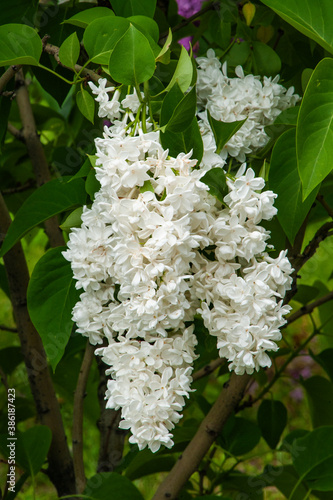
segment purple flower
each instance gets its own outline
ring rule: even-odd
[[[203,0],[177,0],[178,6],[178,14],[183,17],[187,18],[198,12],[201,8],[201,7]]]

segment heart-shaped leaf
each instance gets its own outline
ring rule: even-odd
[[[69,339],[73,325],[71,317],[73,307],[79,299],[79,293],[76,289],[70,264],[62,255],[66,247],[58,247],[48,250],[46,253],[37,263],[34,269],[29,283],[27,297],[29,314],[33,323],[41,337],[44,348],[54,371],[63,354]]]
[[[8,24],[0,26],[0,66],[15,65],[23,64],[30,65],[38,65],[41,54],[43,49],[42,42],[37,32],[32,28],[24,24]]]

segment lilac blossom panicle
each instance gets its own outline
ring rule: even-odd
[[[273,205],[277,194],[263,189],[266,182],[243,163],[235,175],[227,175],[228,194],[224,197],[225,209],[200,179],[212,168],[224,168],[227,153],[244,161],[247,155],[265,142],[263,125],[272,121],[278,113],[297,102],[298,98],[278,84],[276,79],[264,79],[263,83],[253,75],[245,76],[239,66],[236,79],[228,78],[213,52],[209,51],[207,58],[198,58],[198,85],[199,115],[204,146],[204,157],[200,164],[187,152],[172,158],[160,143],[159,135],[148,118],[144,128],[136,115],[140,112],[140,102],[135,91],[121,100],[119,89],[107,86],[107,79],[100,79],[98,85],[88,83],[99,104],[99,116],[113,124],[104,126],[103,136],[96,139],[96,177],[101,185],[91,206],[84,206],[81,227],[72,229],[64,256],[71,264],[77,288],[83,290],[72,312],[78,332],[88,337],[92,344],[102,346],[96,351],[108,366],[107,408],[121,409],[122,419],[119,427],[131,430],[130,442],[142,449],[148,446],[154,453],[163,445],[170,448],[173,444],[171,431],[182,416],[181,411],[191,391],[192,373],[197,341],[193,324],[195,315],[200,314],[209,333],[215,337],[220,356],[228,359],[229,369],[239,374],[250,373],[272,364],[267,352],[278,350],[276,342],[281,339],[280,329],[291,307],[283,304],[283,297],[291,285],[291,266],[284,250],[275,259],[270,256],[269,233],[260,222],[271,219],[277,212]],[[206,109],[217,119],[230,121],[247,116],[250,125],[229,142],[224,155],[217,154],[214,138],[207,124]]]

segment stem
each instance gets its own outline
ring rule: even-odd
[[[263,389],[255,399],[251,401],[251,407],[264,396],[272,387],[286,368],[294,358],[298,356],[298,355],[304,348],[319,332],[316,328],[311,335],[291,354],[280,368],[276,371],[274,376],[267,386]],[[249,405],[246,403],[239,408],[239,411]]]
[[[22,123],[22,133],[36,178],[38,187],[51,180],[48,164],[43,147],[37,134],[36,127],[28,92],[22,69],[16,74],[16,99]],[[64,240],[59,226],[57,217],[55,216],[45,221],[45,229],[50,241],[50,245],[53,247],[64,245]]]
[[[284,325],[284,327],[290,324],[298,319],[304,315],[307,314],[311,313],[314,309],[333,299],[333,291],[331,292],[330,292],[326,295],[314,301],[307,305],[302,307],[297,311],[288,317],[288,321],[286,325]]]
[[[317,195],[317,199],[321,204],[331,218],[333,219],[333,210],[328,204],[325,200],[323,195],[319,194]]]
[[[15,75],[22,67],[21,65],[16,65],[18,66],[12,65],[14,66],[11,66],[4,72],[0,78],[0,93],[1,95],[3,90],[7,84]]]
[[[61,79],[70,85],[72,85],[76,83],[75,81],[70,81],[68,80],[64,77],[57,73],[51,69],[43,65],[40,64],[37,66],[47,71],[57,77]]]
[[[28,313],[26,296],[29,279],[29,273],[21,244],[17,243],[4,257],[4,262],[8,279],[10,293],[20,341],[29,381],[36,408],[38,419],[40,423],[48,426],[52,432],[52,440],[48,455],[48,474],[60,495],[76,493],[73,464],[69,451],[63,424],[58,400],[55,393],[43,345],[39,335],[31,321]],[[0,193],[0,233],[5,234],[8,230],[11,220],[10,216],[4,201]]]
[[[182,487],[197,469],[201,461],[219,434],[230,415],[241,399],[250,378],[247,374],[240,376],[232,373],[229,381],[224,387],[217,400],[201,424],[197,432],[182,454],[168,475],[159,487],[152,500],[172,500],[176,499]]]
[[[90,369],[93,361],[95,348],[87,340],[87,343],[74,395],[73,418],[72,445],[73,443],[73,462],[76,481],[77,492],[81,493],[84,491],[86,483],[83,458],[83,410],[85,394]]]
[[[225,362],[225,358],[217,358],[193,374],[192,379],[193,377],[193,381],[199,380],[201,378],[212,373],[214,371]]]
[[[123,453],[124,441],[126,434],[126,430],[119,429],[119,423],[121,419],[121,410],[116,411],[106,408],[105,394],[107,389],[107,381],[108,379],[105,372],[108,367],[98,356],[96,359],[99,372],[100,381],[98,389],[98,397],[100,408],[100,416],[97,423],[98,430],[100,431],[100,443],[98,463],[97,472],[108,472],[112,471],[120,464]]]

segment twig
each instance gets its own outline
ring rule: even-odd
[[[10,327],[3,324],[0,324],[0,330],[5,331],[11,332],[14,333],[18,333],[18,332],[17,328]]]
[[[15,138],[24,143],[25,141],[23,133],[15,127],[9,122],[8,121],[7,128],[8,132],[12,134]]]
[[[240,401],[251,376],[245,374],[240,376],[232,373],[230,380],[225,386],[215,403],[201,424],[197,432],[166,478],[159,487],[152,500],[174,500],[183,486],[190,477],[198,468],[201,461],[219,434],[229,416]]]
[[[263,397],[272,387],[279,378],[289,364],[293,361],[309,342],[313,339],[316,334],[318,334],[318,330],[315,329],[311,335],[301,344],[299,346],[295,351],[293,351],[283,364],[275,373],[272,379],[265,388],[264,387],[257,397],[248,401],[244,402],[238,409],[238,412],[245,408],[253,406],[256,402],[263,398]]]
[[[185,27],[200,17],[207,12],[211,10],[217,10],[220,6],[220,2],[216,1],[214,1],[190,17],[182,21],[171,29],[173,33]],[[160,36],[160,40],[168,36],[168,32],[163,32]]]
[[[291,259],[291,262],[294,268],[293,277],[293,285],[291,289],[287,293],[285,297],[284,303],[288,303],[297,292],[297,287],[295,286],[299,271],[303,266],[315,253],[321,242],[333,234],[333,222],[328,222],[321,226],[315,234],[315,235],[306,247],[301,255],[299,255]]]
[[[15,75],[22,67],[21,65],[16,65],[18,66],[12,65],[14,66],[11,66],[4,72],[0,78],[0,95],[1,95],[3,90],[7,84]]]
[[[314,309],[333,299],[333,291],[331,292],[330,292],[326,295],[302,307],[297,311],[291,315],[287,318],[287,323],[282,327],[284,328],[304,315],[311,313]]]
[[[83,412],[84,400],[86,393],[86,389],[89,373],[94,356],[95,347],[93,346],[87,340],[87,343],[77,383],[74,395],[73,420],[72,440],[73,448],[73,461],[76,483],[77,492],[81,493],[84,491],[86,483],[83,458]]]
[[[100,74],[96,73],[95,71],[84,68],[77,64],[74,67],[74,72],[79,73],[84,77],[97,83],[100,78],[101,78]],[[53,56],[58,64],[65,68],[70,70],[73,71],[73,68],[68,67],[63,64],[62,63],[59,58],[59,47],[47,43],[44,48],[44,51]],[[110,82],[108,82],[107,86],[111,86],[114,85]]]
[[[51,178],[45,153],[36,131],[36,127],[26,84],[22,70],[16,73],[16,99],[22,123],[22,133],[33,168],[38,186],[48,182]],[[58,222],[56,215],[45,222],[45,229],[50,241],[50,245],[53,247],[64,245],[64,240]]]
[[[35,186],[36,182],[32,179],[31,179],[24,184],[20,185],[14,187],[1,190],[2,194],[4,195],[8,195],[26,191],[27,190]]]
[[[29,279],[29,273],[21,244],[17,243],[4,257],[4,262],[7,274],[12,303],[22,350],[32,394],[35,402],[38,418],[41,423],[48,426],[52,432],[52,440],[48,455],[48,475],[58,491],[59,496],[67,495],[76,493],[73,464],[69,451],[57,397],[54,390],[45,353],[41,339],[30,319],[27,307],[26,296]],[[0,233],[6,233],[11,223],[11,219],[3,198],[0,193]]]
[[[223,358],[217,358],[193,374],[192,379],[193,377],[193,381],[195,381],[205,376],[210,374],[214,371],[220,366],[225,363],[225,359]]]
[[[333,219],[333,209],[328,204],[325,200],[323,195],[319,194],[317,195],[317,199],[321,204],[331,218]]]

